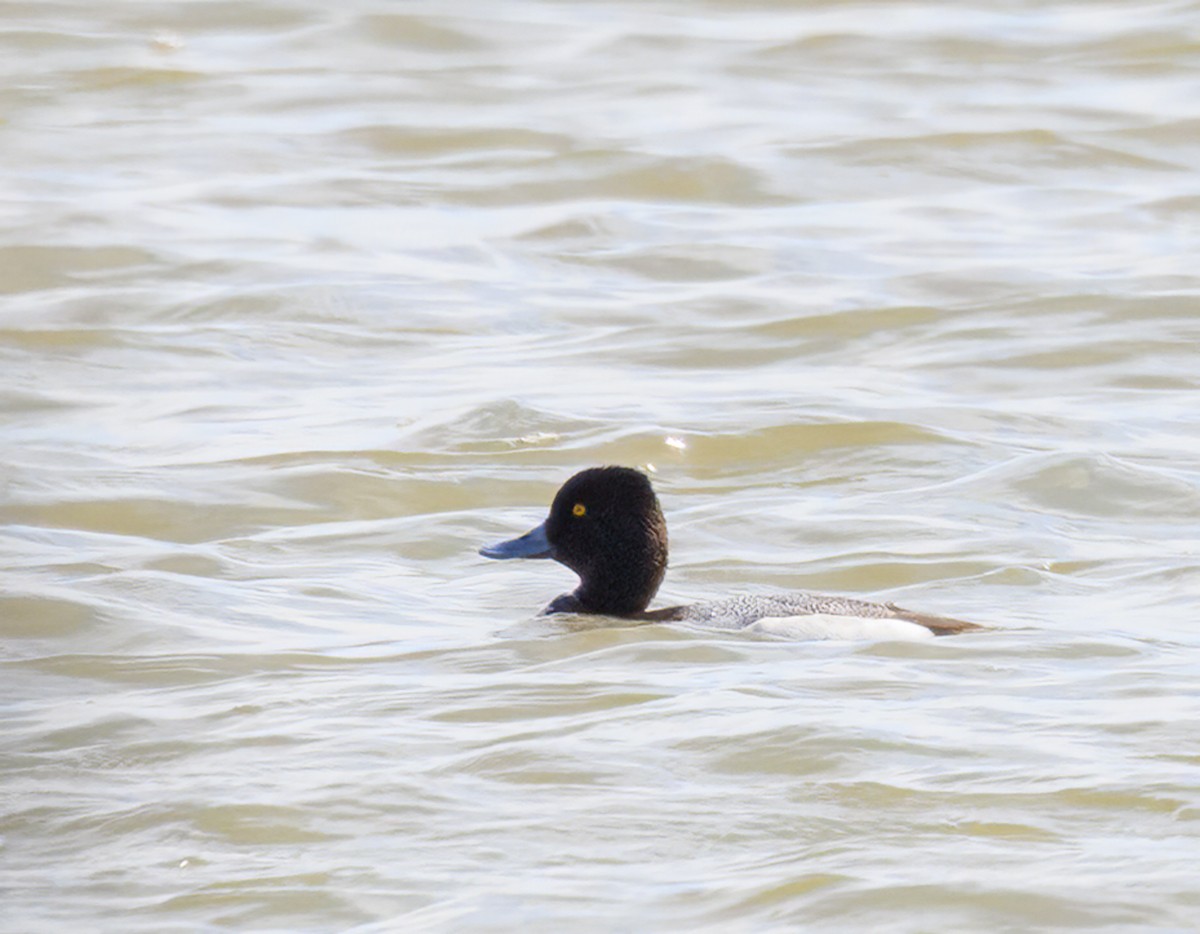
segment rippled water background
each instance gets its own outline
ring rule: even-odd
[[[60,1],[0,5],[0,462],[0,783],[0,926],[5,930],[633,930],[1191,928],[1200,914],[1200,5],[1194,2],[650,2],[109,2]],[[862,594],[994,624],[997,631],[927,643],[786,643],[668,627],[583,626],[533,617],[572,577],[557,565],[485,563],[475,547],[538,522],[558,483],[593,463],[652,465],[673,535],[665,602],[784,587]]]

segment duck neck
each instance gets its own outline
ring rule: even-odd
[[[625,617],[635,616],[645,610],[659,588],[665,573],[665,564],[654,563],[641,566],[631,562],[636,570],[624,564],[617,568],[593,568],[571,595],[578,606],[577,612]]]

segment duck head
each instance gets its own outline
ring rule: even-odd
[[[587,469],[571,477],[557,492],[545,522],[520,537],[479,549],[482,556],[497,559],[524,558],[553,558],[579,575],[580,583],[574,592],[557,597],[543,612],[576,612],[629,617],[642,612],[656,593],[665,573],[668,553],[666,523],[649,479],[638,470],[612,466]]]

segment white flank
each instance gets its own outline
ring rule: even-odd
[[[933,638],[934,634],[924,626],[901,619],[855,617],[828,614],[811,614],[807,615],[780,617],[764,617],[747,626],[744,631],[797,640],[902,640],[909,641]]]

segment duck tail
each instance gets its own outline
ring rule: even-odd
[[[885,604],[897,617],[920,625],[928,629],[936,636],[951,635],[965,632],[985,630],[989,627],[953,618],[915,612],[898,606],[893,603]]]

